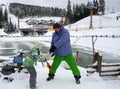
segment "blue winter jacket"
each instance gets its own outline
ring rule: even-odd
[[[73,53],[72,52],[72,51],[70,43],[70,35],[68,31],[69,30],[67,30],[63,27],[62,26],[59,32],[54,32],[52,36],[52,39],[51,46],[55,46],[56,47],[55,54],[55,55],[60,56],[66,56]]]

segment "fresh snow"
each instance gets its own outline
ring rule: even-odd
[[[35,66],[37,73],[37,83],[38,89],[97,89],[95,88],[100,89],[119,89],[120,87],[120,83],[119,85],[120,80],[117,78],[112,77],[114,78],[109,77],[111,78],[109,78],[99,77],[99,74],[95,72],[95,73],[88,76],[87,75],[86,69],[85,69],[81,67],[78,68],[80,69],[82,78],[80,79],[81,81],[82,82],[78,85],[76,84],[73,76],[71,70],[67,70],[63,67],[62,63],[61,65],[58,69],[55,76],[54,80],[48,81],[46,81],[47,76],[48,78],[48,73],[49,69],[46,67],[46,63],[43,64],[45,64],[44,68],[41,63],[38,63],[37,66]],[[0,83],[1,89],[29,89],[29,74],[25,74],[24,71],[26,70],[22,70],[21,73],[16,72],[8,76],[14,78],[14,80],[13,81],[8,83],[8,82],[3,80],[3,79],[5,76],[1,74],[0,75],[1,75],[0,79]],[[51,63],[51,61],[48,62]]]
[[[70,33],[71,39],[71,44],[74,46],[81,47],[86,48],[84,47],[88,47],[92,48],[92,44],[91,37],[87,37],[85,36],[99,35],[97,36],[104,35],[113,36],[111,35],[119,36],[115,38],[100,38],[98,37],[95,43],[95,51],[102,51],[110,53],[117,55],[120,55],[120,31],[120,19],[116,21],[116,17],[120,12],[116,13],[103,16],[93,16],[93,23],[94,29],[92,30],[88,29],[89,27],[90,16],[73,24],[64,27],[67,28],[68,28]],[[56,73],[55,78],[54,80],[47,82],[46,79],[48,76],[48,68],[46,67],[46,63],[43,64],[45,64],[44,68],[41,63],[38,63],[35,67],[37,71],[37,83],[38,89],[120,89],[120,76],[112,77],[100,77],[98,73],[96,73],[96,72],[90,75],[87,74],[87,69],[79,66],[79,68],[81,72],[81,76],[82,76],[80,80],[82,82],[78,85],[76,84],[73,76],[71,70],[67,70],[63,67],[65,67],[64,63],[61,64]],[[21,73],[16,72],[7,76],[15,79],[12,82],[8,83],[8,82],[3,80],[3,79],[5,76],[0,73],[0,89],[29,89],[29,74],[25,74],[24,71],[23,69]],[[10,42],[17,41],[33,41],[43,43],[47,46],[50,47],[51,38],[53,31],[51,31],[47,32],[44,36],[30,37],[22,37],[19,33],[18,35],[14,34],[7,36],[5,35],[8,35],[3,32],[4,29],[0,29],[1,33],[0,31],[1,36],[3,33],[4,37],[0,37],[0,41],[2,42],[7,41],[12,41]],[[15,24],[17,24],[17,18],[12,15],[9,15],[14,23]],[[23,22],[21,20],[21,27],[27,27],[27,25]],[[12,58],[1,56],[0,59],[12,59]],[[6,63],[1,63],[0,66],[4,65]],[[49,60],[50,65],[52,61],[53,60]],[[12,0],[5,0],[8,1],[14,1]],[[4,48],[0,48],[1,49],[6,49]],[[27,20],[26,18],[25,21]],[[115,1],[117,0],[113,0]]]

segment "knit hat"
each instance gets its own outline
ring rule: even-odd
[[[60,28],[62,26],[58,23],[54,23],[56,24],[53,24],[53,28]]]
[[[38,50],[40,50],[41,52],[42,48],[40,43],[35,43],[35,46],[34,47],[30,49],[31,55],[38,55]]]
[[[30,49],[31,55],[38,55],[38,49],[35,47],[34,47]]]

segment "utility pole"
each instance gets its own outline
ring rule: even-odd
[[[92,2],[89,2],[88,8],[90,9],[90,24],[89,29],[93,29],[93,22],[92,18],[94,5],[93,6]]]

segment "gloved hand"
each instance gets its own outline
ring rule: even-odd
[[[50,50],[49,51],[50,55],[52,53],[51,57],[55,55],[54,54],[56,47],[55,46],[51,46]]]
[[[55,55],[54,52],[51,54],[51,58],[52,57]]]
[[[53,54],[56,48],[55,46],[51,46],[50,50],[49,51],[50,55],[52,52]]]

